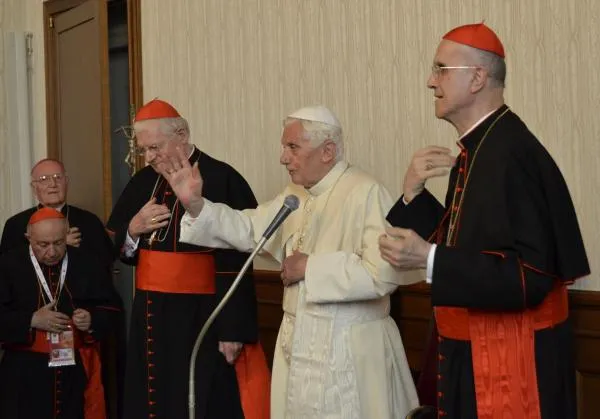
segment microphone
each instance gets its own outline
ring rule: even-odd
[[[299,198],[295,195],[288,195],[284,200],[283,204],[281,208],[275,217],[262,235],[267,241],[271,236],[278,228],[289,215],[292,212],[298,208],[299,204]]]
[[[237,288],[249,266],[266,242],[292,212],[298,208],[299,204],[299,198],[295,195],[287,195],[281,208],[269,225],[263,234],[262,237],[242,267],[236,278],[223,298],[211,314],[202,328],[196,340],[191,354],[189,374],[189,390],[188,397],[189,419],[195,419],[195,369],[197,354],[201,344],[209,328],[227,303]]]

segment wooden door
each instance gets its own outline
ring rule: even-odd
[[[111,190],[109,83],[108,58],[108,29],[106,0],[62,0],[43,4],[47,26],[46,34],[46,60],[48,120],[48,156],[60,159],[65,165],[69,178],[68,202],[93,212],[105,221],[112,207]]]

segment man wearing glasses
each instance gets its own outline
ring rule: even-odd
[[[114,233],[116,246],[124,263],[136,266],[135,293],[132,312],[127,362],[124,416],[129,419],[145,419],[151,417],[188,418],[188,374],[192,349],[197,335],[213,310],[226,293],[248,256],[241,252],[207,248],[180,242],[180,222],[185,210],[160,172],[158,166],[175,157],[179,147],[192,164],[197,165],[208,180],[208,192],[212,200],[241,209],[257,206],[254,195],[245,179],[232,167],[203,153],[191,143],[188,123],[169,103],[156,99],[142,106],[136,114],[133,127],[139,154],[144,157],[147,166],[136,173],[124,189],[106,225]],[[250,271],[216,320],[200,348],[197,361],[196,396],[196,417],[226,419],[266,417],[263,408],[268,406],[268,368],[258,340],[257,306],[253,279]]]
[[[446,147],[430,146],[416,152],[405,175],[402,197],[390,212],[387,219],[397,228],[391,228],[379,239],[382,257],[400,270],[424,268],[431,292],[439,338],[434,362],[437,367],[437,405],[440,417],[462,419],[509,417],[528,419],[576,419],[575,379],[568,305],[567,285],[590,272],[587,258],[569,191],[557,166],[544,147],[504,102],[505,56],[502,44],[494,32],[482,23],[459,27],[447,33],[439,45],[427,86],[435,93],[435,117],[449,121],[458,131],[460,155],[455,159]],[[425,188],[426,179],[449,173],[450,178],[444,207]]]
[[[33,166],[31,173],[31,185],[33,193],[39,204],[15,215],[6,221],[3,231],[0,246],[0,254],[6,253],[9,249],[28,244],[25,234],[28,221],[32,214],[38,209],[44,207],[53,208],[61,212],[66,218],[70,227],[67,237],[67,244],[74,247],[78,247],[83,251],[98,259],[108,272],[114,258],[113,246],[101,220],[94,214],[86,210],[67,204],[68,177],[62,162],[52,159],[43,159]]]
[[[38,202],[37,206],[25,210],[15,215],[7,220],[4,227],[0,244],[0,255],[17,254],[21,249],[29,244],[26,233],[28,223],[32,215],[41,208],[52,208],[60,212],[65,218],[69,227],[66,238],[66,244],[73,247],[77,247],[87,260],[94,262],[97,270],[102,270],[99,276],[105,279],[104,286],[104,291],[114,295],[119,307],[120,305],[111,280],[111,269],[114,258],[113,244],[105,229],[101,220],[93,213],[67,203],[68,183],[68,177],[63,164],[58,160],[46,158],[41,160],[34,165],[31,171],[31,185],[33,193]],[[111,350],[105,341],[95,343],[96,347],[91,356],[101,356],[102,360],[98,360],[101,366],[103,379],[105,386],[110,387],[108,380],[114,365],[108,362]]]

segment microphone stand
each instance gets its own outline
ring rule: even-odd
[[[246,261],[236,278],[223,298],[208,318],[196,339],[191,355],[189,375],[189,392],[188,397],[189,415],[189,419],[195,419],[195,368],[197,355],[201,344],[209,328],[237,288],[245,273],[255,257],[262,248],[268,239],[263,236],[251,254]]]

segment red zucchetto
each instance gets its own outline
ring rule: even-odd
[[[167,118],[173,118],[180,117],[180,115],[174,107],[168,103],[159,99],[154,99],[147,103],[140,108],[135,116],[134,121],[137,122],[145,120]]]
[[[48,207],[44,207],[39,209],[33,213],[29,220],[28,224],[31,225],[44,220],[51,219],[65,219],[64,215],[60,212],[52,208]]]
[[[470,24],[458,27],[453,29],[444,35],[443,39],[455,42],[475,48],[493,53],[503,58],[505,57],[505,54],[503,46],[497,35],[488,27],[482,23]]]

